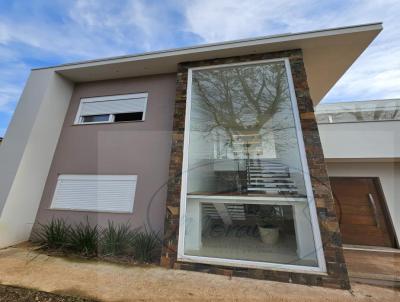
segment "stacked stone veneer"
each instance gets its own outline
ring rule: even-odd
[[[315,285],[346,289],[350,288],[347,270],[343,254],[342,242],[337,220],[323,153],[308,86],[306,73],[301,50],[292,50],[288,51],[259,54],[182,63],[178,66],[172,149],[170,164],[166,215],[165,224],[164,242],[161,260],[161,264],[166,267],[241,277],[246,277],[260,279],[265,279],[311,285]],[[327,268],[327,274],[305,273],[279,271],[260,269],[232,267],[177,261],[181,183],[185,122],[185,118],[188,69],[192,67],[206,66],[271,59],[284,58],[289,59],[300,117],[301,125],[315,202]]]

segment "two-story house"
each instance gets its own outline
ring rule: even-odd
[[[93,223],[103,225],[110,221],[121,222],[130,221],[134,227],[146,226],[164,234],[161,261],[163,266],[238,276],[344,288],[350,288],[342,247],[342,240],[320,137],[313,109],[382,29],[381,23],[357,26],[228,42],[68,64],[32,70],[0,150],[0,246],[11,245],[28,239],[35,224],[59,217],[75,223],[87,218]],[[334,144],[328,130],[324,130],[327,145]],[[334,163],[331,170],[339,171],[340,167]],[[335,182],[334,189],[343,185]]]

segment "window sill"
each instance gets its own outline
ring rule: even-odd
[[[110,122],[102,122],[84,123],[74,123],[70,126],[82,126],[97,125],[101,125],[108,124],[106,125],[121,124],[134,123],[138,123],[145,122],[145,120],[139,120],[137,121],[128,121]]]
[[[135,212],[132,210],[126,211],[122,211],[104,210],[84,209],[66,208],[56,208],[48,207],[47,210],[54,211],[65,211],[80,212],[93,213],[97,213],[102,214],[100,213],[109,214],[132,214]]]

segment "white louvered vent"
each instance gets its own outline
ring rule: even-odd
[[[131,213],[133,210],[133,205],[137,179],[137,175],[61,175],[59,176],[51,207],[51,209],[63,209],[89,211],[104,212],[122,212]]]

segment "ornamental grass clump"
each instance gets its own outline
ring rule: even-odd
[[[68,224],[62,219],[52,219],[48,224],[39,224],[34,233],[33,241],[40,243],[42,247],[51,250],[59,250],[66,254],[78,254],[87,257],[95,257],[99,256],[110,257],[126,261],[126,257],[133,258],[136,262],[149,263],[159,257],[159,253],[161,246],[161,239],[157,233],[146,228],[142,230],[132,229],[130,223],[119,224],[109,221],[107,226],[103,228],[89,223],[88,217],[85,222],[81,222],[72,226]]]
[[[131,255],[133,250],[133,244],[138,231],[131,229],[131,228],[129,223],[123,224],[119,224],[115,225],[112,221],[108,221],[108,226],[101,231],[100,246],[100,251],[102,255],[107,256],[124,256]]]
[[[88,220],[84,223],[80,223],[72,227],[71,227],[69,239],[69,248],[73,251],[89,257],[91,256],[95,256],[98,254],[99,236],[99,229],[97,225],[91,226]]]
[[[62,249],[68,247],[71,228],[71,226],[66,223],[63,219],[53,219],[49,223],[43,224],[39,223],[39,226],[35,230],[33,235],[34,239],[33,240],[43,245],[44,248],[57,250]]]
[[[153,231],[150,231],[145,228],[144,230],[137,233],[133,242],[134,254],[136,260],[140,262],[144,262],[148,263],[153,261],[156,252],[161,246],[161,241],[157,233]]]

